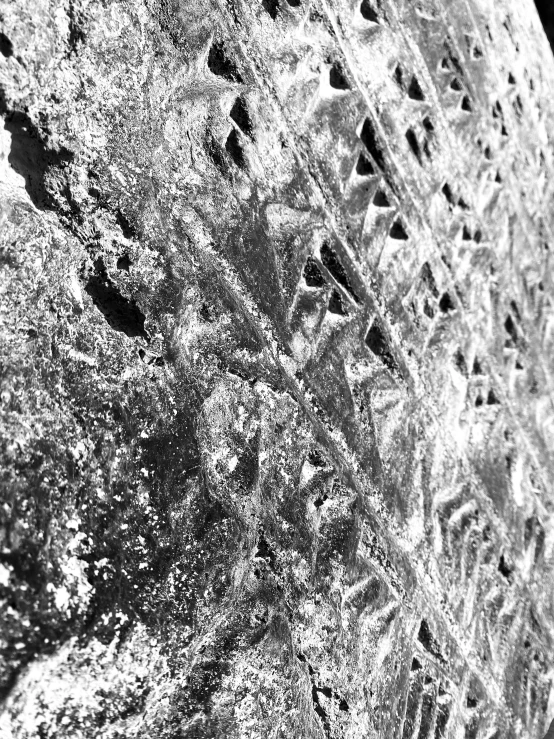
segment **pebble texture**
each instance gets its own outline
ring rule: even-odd
[[[1,0],[0,5],[0,348],[0,671],[1,739],[542,739],[554,712],[554,535],[552,529],[554,454],[554,292],[551,263],[553,212],[554,59],[532,0]]]

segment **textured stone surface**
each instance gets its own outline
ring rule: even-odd
[[[552,679],[554,635],[552,500],[554,419],[552,373],[554,320],[551,264],[554,60],[531,0],[212,0],[4,0],[0,5],[0,109],[5,123],[0,135],[0,468],[3,504],[0,509],[1,691],[0,736],[8,738],[276,738],[539,739],[554,714]]]

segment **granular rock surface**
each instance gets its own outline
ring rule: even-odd
[[[0,434],[0,736],[4,739],[542,739],[554,714],[554,535],[552,530],[554,454],[554,289],[552,275],[554,180],[554,59],[534,4],[529,0],[0,0]]]

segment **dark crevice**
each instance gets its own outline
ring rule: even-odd
[[[13,54],[13,45],[11,41],[4,33],[0,33],[0,53],[6,58],[10,58]]]
[[[512,318],[509,314],[506,318],[504,325],[506,331],[510,337],[510,341],[516,346],[518,342],[518,337],[516,327]]]
[[[11,148],[8,157],[8,162],[15,171],[24,178],[26,191],[36,208],[43,210],[54,210],[57,204],[55,197],[56,190],[60,193],[63,188],[58,181],[56,188],[53,177],[48,176],[55,174],[59,175],[73,160],[73,153],[63,147],[56,149],[50,148],[46,137],[25,112],[9,110],[3,93],[0,88],[0,114],[4,116],[4,127],[11,135]]]
[[[225,144],[225,149],[235,164],[241,169],[246,169],[246,162],[242,145],[241,145],[237,131],[234,128],[229,134]]]
[[[329,73],[329,78],[330,86],[334,88],[340,90],[347,90],[351,88],[346,78],[344,71],[339,63],[335,62],[332,66]]]
[[[379,21],[378,17],[369,0],[362,0],[360,7],[360,12],[363,18],[368,21],[375,23],[378,23]]]
[[[250,136],[252,132],[252,122],[245,102],[242,97],[238,97],[233,105],[230,112],[230,116],[244,134]]]
[[[358,158],[356,165],[356,173],[360,176],[364,177],[367,176],[371,176],[375,174],[375,170],[371,162],[363,152],[361,152]]]
[[[450,206],[454,207],[456,204],[456,200],[451,189],[451,188],[448,183],[445,183],[442,188],[442,192],[447,200]]]
[[[262,6],[264,9],[270,16],[274,21],[278,15],[279,5],[278,0],[262,0]]]
[[[398,372],[398,366],[390,350],[388,341],[378,321],[375,319],[365,338],[365,342],[371,352],[381,360],[390,371]]]
[[[345,269],[335,253],[327,243],[324,243],[321,248],[321,259],[323,264],[336,281],[345,288],[357,303],[361,302],[359,298],[354,291],[352,287]]]
[[[383,208],[387,208],[392,207],[386,194],[383,190],[379,189],[376,193],[373,199],[373,203],[376,207]]]
[[[513,571],[513,567],[509,566],[503,554],[499,558],[498,570],[504,578],[509,579]]]
[[[121,229],[123,236],[128,239],[135,239],[139,236],[136,229],[122,212],[119,208],[115,214],[117,222]]]
[[[89,278],[85,288],[86,292],[90,295],[94,304],[104,316],[109,325],[115,330],[125,333],[129,337],[141,337],[148,339],[148,335],[144,328],[145,316],[134,301],[124,297],[110,279],[102,260],[98,259],[95,263],[95,272]]]
[[[214,42],[211,47],[208,55],[207,66],[214,75],[220,76],[232,82],[242,83],[242,78],[235,64],[227,55],[225,48],[221,42]]]
[[[312,257],[308,257],[304,269],[304,278],[307,286],[319,288],[325,286],[326,282],[324,277],[316,261]]]
[[[342,296],[338,290],[333,289],[330,298],[328,306],[329,311],[334,314],[343,316],[347,315],[347,310],[346,310]]]
[[[385,169],[385,161],[384,154],[378,139],[377,133],[373,124],[369,118],[365,118],[360,134],[360,139],[375,162],[384,172]]]
[[[495,405],[500,403],[492,389],[490,389],[487,398],[487,404],[490,405]]]
[[[417,137],[413,129],[409,128],[405,134],[406,139],[413,153],[417,159],[420,165],[422,162],[421,153]]]
[[[417,638],[418,640],[429,653],[443,663],[445,661],[442,655],[438,644],[432,633],[428,624],[424,618],[421,623]]]
[[[447,313],[455,310],[456,307],[451,297],[447,291],[442,296],[439,302],[439,308],[443,313]]]
[[[413,76],[410,83],[408,90],[408,96],[412,99],[418,101],[424,101],[425,97],[418,80],[415,76]]]
[[[130,267],[132,263],[131,258],[126,254],[124,254],[117,259],[116,266],[118,270],[129,272]]]
[[[408,235],[405,229],[401,220],[397,219],[393,224],[390,230],[389,235],[392,239],[401,240],[408,240]]]
[[[434,277],[432,271],[427,261],[422,266],[420,273],[420,276],[423,283],[435,298],[438,297],[438,291]]]
[[[464,376],[468,376],[468,370],[465,358],[461,350],[462,349],[458,349],[454,357],[455,364],[458,369]]]

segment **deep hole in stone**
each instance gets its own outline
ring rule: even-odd
[[[317,263],[312,257],[308,257],[304,269],[304,277],[306,284],[310,287],[314,287],[318,288],[323,287],[326,283],[325,279]]]
[[[376,193],[373,199],[373,203],[376,207],[385,208],[390,207],[390,203],[388,198],[386,194],[383,190],[379,189]]]
[[[424,101],[425,97],[418,80],[416,76],[413,76],[410,83],[408,90],[408,95],[411,99],[419,101]]]
[[[418,141],[415,132],[410,127],[405,134],[406,139],[413,153],[416,157],[419,163],[421,164],[421,153]]]
[[[329,311],[334,314],[343,316],[347,315],[347,311],[344,305],[343,297],[337,289],[333,289],[329,302],[328,307]]]
[[[366,336],[365,342],[372,353],[376,356],[392,371],[398,371],[398,366],[390,350],[388,342],[382,329],[377,319],[373,323]]]
[[[366,157],[362,151],[358,158],[356,165],[356,173],[360,176],[370,176],[375,174],[375,170],[370,160]]]
[[[339,63],[335,62],[332,66],[329,73],[329,78],[330,86],[336,89],[343,90],[347,90],[351,88],[345,76],[344,71]]]
[[[230,114],[231,119],[235,122],[242,132],[247,135],[251,135],[252,129],[252,123],[245,101],[242,97],[238,97],[235,101],[231,109]]]
[[[378,166],[383,170],[385,169],[385,162],[383,152],[378,140],[377,134],[374,126],[370,119],[366,118],[364,121],[360,134],[360,139]]]
[[[320,249],[322,263],[327,269],[337,282],[345,288],[349,292],[356,302],[361,302],[355,293],[351,286],[350,281],[344,267],[335,253],[327,243],[324,243]]]
[[[124,297],[109,278],[102,260],[98,260],[95,264],[95,273],[89,279],[84,289],[90,296],[94,304],[104,316],[109,325],[114,329],[124,333],[130,337],[140,336],[148,340],[148,335],[144,328],[145,316],[135,302]]]
[[[443,313],[447,313],[455,310],[455,305],[449,293],[445,292],[442,296],[439,302],[439,308]]]
[[[234,62],[228,56],[224,46],[221,42],[214,42],[211,47],[208,55],[207,66],[214,75],[220,76],[230,81],[241,83],[242,78]]]
[[[228,153],[234,162],[239,168],[244,169],[246,168],[246,163],[242,146],[240,142],[238,132],[234,129],[232,129],[226,141],[225,148]]]
[[[369,0],[362,0],[360,7],[360,12],[363,18],[366,20],[374,23],[378,23],[379,21],[378,17]]]
[[[454,356],[454,360],[457,368],[463,375],[467,375],[468,371],[466,361],[461,349],[458,349]]]
[[[117,269],[128,272],[132,263],[131,258],[126,254],[124,254],[118,258],[116,265]]]
[[[397,219],[393,224],[390,230],[389,234],[390,238],[398,240],[406,240],[409,238],[401,220]]]
[[[262,0],[262,6],[264,9],[270,16],[275,21],[279,9],[279,5],[278,0]]]
[[[0,53],[6,58],[10,58],[13,54],[13,45],[11,41],[5,34],[0,32]]]
[[[456,199],[455,199],[451,188],[449,184],[445,183],[442,188],[442,192],[450,205],[455,207],[456,203]]]

